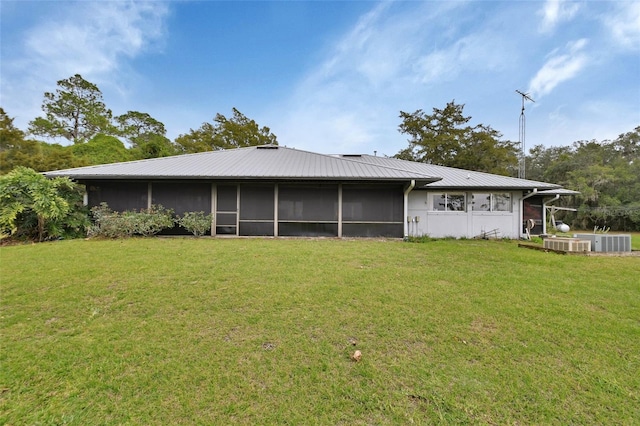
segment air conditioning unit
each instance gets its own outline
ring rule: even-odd
[[[591,242],[591,250],[595,252],[631,252],[631,235],[627,234],[574,234],[574,237],[583,240],[587,240]]]
[[[543,244],[543,248],[554,250],[568,252],[586,252],[591,251],[591,241],[583,240],[575,238],[545,238]]]

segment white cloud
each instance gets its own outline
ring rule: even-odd
[[[625,49],[640,50],[640,2],[635,1],[631,2],[619,2],[614,13],[606,17],[604,21],[606,26],[609,30],[616,44]]]
[[[280,143],[293,144],[301,148],[323,151],[324,146],[331,145],[334,152],[369,152],[373,149],[392,155],[405,143],[406,137],[397,132],[399,111],[408,109],[418,102],[422,105],[435,85],[454,80],[460,74],[478,72],[500,68],[511,62],[506,42],[488,26],[482,26],[470,34],[461,18],[467,12],[465,3],[453,2],[441,3],[429,2],[425,3],[379,4],[361,18],[335,45],[321,63],[301,80],[291,98],[267,119],[277,128]],[[457,33],[461,30],[466,32],[461,36]],[[432,98],[429,102],[439,102]],[[435,103],[428,106],[439,106]]]
[[[574,42],[568,43],[566,47],[565,52],[561,53],[554,51],[550,57],[530,82],[528,91],[535,98],[539,98],[548,94],[559,84],[575,77],[588,63],[588,57],[583,51],[587,43],[587,39],[581,39]]]
[[[126,61],[143,53],[162,40],[164,33],[164,20],[169,12],[167,4],[158,2],[109,1],[89,2],[59,2],[52,13],[43,16],[34,26],[23,30],[24,43],[18,55],[3,55],[2,102],[11,116],[15,115],[21,128],[26,128],[26,122],[40,114],[39,108],[43,93],[54,89],[56,81],[73,75],[77,73],[102,88],[104,84],[118,87],[125,78]],[[33,105],[35,99],[39,104]]]
[[[81,73],[89,76],[106,74],[117,69],[122,59],[134,57],[163,35],[163,18],[169,13],[164,3],[140,2],[88,2],[86,3],[72,3],[68,10],[67,19],[61,22],[49,21],[31,31],[26,38],[26,49],[31,61],[38,66],[58,75]]]
[[[504,67],[509,61],[503,41],[493,35],[490,31],[471,34],[458,40],[451,45],[428,53],[417,61],[414,68],[419,75],[419,81],[425,84],[455,80],[461,73],[477,71],[495,70]]]
[[[579,4],[562,0],[547,0],[539,13],[542,17],[540,25],[540,31],[545,33],[553,31],[557,25],[563,22],[571,20],[579,9]]]

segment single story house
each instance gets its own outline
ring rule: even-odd
[[[178,215],[191,211],[202,211],[213,216],[212,235],[265,236],[401,237],[428,235],[432,237],[472,237],[489,233],[499,237],[520,238],[525,234],[525,224],[532,218],[538,227],[533,233],[545,233],[545,205],[564,195],[575,193],[553,184],[370,155],[327,155],[274,145],[267,145],[61,170],[44,173],[49,177],[66,176],[86,186],[85,203],[92,207],[104,202],[117,211],[147,208],[153,204],[172,209]]]

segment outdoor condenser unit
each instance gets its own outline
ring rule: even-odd
[[[548,238],[544,239],[543,246],[544,248],[549,249],[566,252],[586,252],[590,251],[590,242],[585,240],[581,240],[576,238]]]
[[[625,234],[610,235],[608,234],[574,234],[574,238],[591,241],[591,251],[598,252],[631,252],[631,235]]]

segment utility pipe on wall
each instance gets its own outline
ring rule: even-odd
[[[410,192],[414,189],[416,183],[415,180],[411,180],[410,184],[409,185],[404,191],[404,209],[403,213],[404,233],[404,239],[408,238],[409,234],[409,223],[404,219],[408,217],[408,196]]]

